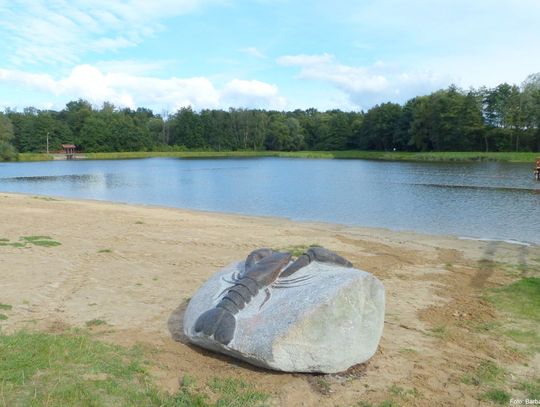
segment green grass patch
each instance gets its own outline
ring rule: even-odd
[[[85,332],[75,331],[61,334],[51,334],[35,332],[20,332],[10,335],[0,335],[0,391],[3,404],[11,406],[140,406],[181,407],[196,406],[243,407],[260,405],[269,398],[268,394],[257,391],[251,386],[241,381],[229,379],[214,379],[208,383],[209,393],[203,393],[196,391],[191,381],[185,378],[181,390],[172,396],[158,390],[147,371],[149,366],[144,359],[143,349],[139,347],[127,348],[94,340]]]
[[[331,393],[332,387],[331,389],[331,384],[328,380],[328,379],[323,376],[318,376],[320,377],[314,377],[314,380],[312,381],[312,385],[315,390],[320,393],[324,395],[328,395]]]
[[[98,250],[98,253],[111,253],[113,252],[112,249],[108,249],[109,248],[105,249],[102,249]]]
[[[19,153],[18,156],[18,161],[48,161],[53,160],[53,156],[51,154],[41,153]]]
[[[232,379],[222,379],[214,378],[208,384],[211,394],[201,394],[195,390],[194,381],[185,375],[182,381],[181,390],[164,402],[163,407],[252,407],[263,406],[265,401],[269,398],[268,394],[257,391],[251,386],[240,380]]]
[[[496,382],[503,379],[506,373],[504,369],[500,367],[495,363],[491,361],[482,361],[479,366],[477,372],[477,376],[481,384],[482,383],[491,383]]]
[[[37,246],[46,247],[55,247],[61,245],[61,243],[57,241],[49,240],[38,240],[40,241],[35,241],[30,243]]]
[[[285,246],[287,247],[272,249],[276,251],[287,252],[288,252],[292,254],[292,256],[297,257],[301,255],[306,252],[309,248],[314,247],[321,247],[321,245],[314,243],[315,244],[305,245],[297,245]]]
[[[429,335],[441,339],[445,339],[449,337],[450,333],[446,327],[444,326],[438,326],[431,329],[429,329]]]
[[[420,397],[420,394],[416,388],[410,389],[406,389],[401,386],[399,386],[395,384],[391,385],[388,390],[390,394],[394,397],[395,397],[399,398],[403,400],[412,399],[416,399]]]
[[[536,346],[540,349],[540,337],[538,333],[530,330],[511,329],[504,331],[504,334],[516,342],[524,344]]]
[[[506,375],[506,371],[498,366],[497,364],[492,361],[482,361],[479,365],[476,370],[473,374],[468,374],[462,377],[461,382],[468,385],[472,385],[479,386],[481,385],[497,383],[503,380]]]
[[[359,159],[401,161],[441,161],[448,162],[455,161],[459,162],[470,161],[496,161],[533,163],[538,153],[520,152],[429,152],[393,152],[349,150],[345,151],[301,151],[291,152],[269,151],[175,151],[153,152],[121,152],[99,153],[84,153],[85,159],[99,159],[103,160],[118,159],[129,159],[159,157],[184,158],[228,158],[273,157],[296,158],[327,159]],[[18,155],[20,161],[30,161],[51,160],[53,155],[30,153],[22,153]]]
[[[30,244],[43,247],[53,247],[61,245],[61,243],[52,239],[52,238],[48,236],[44,236],[39,235],[35,236],[25,236],[21,237],[21,240],[29,244]]]
[[[504,287],[491,290],[484,297],[489,301],[499,310],[507,314],[510,320],[503,323],[499,323],[487,330],[498,335],[503,335],[520,345],[524,345],[518,351],[524,354],[528,354],[540,352],[540,278],[536,277],[526,277]]]
[[[496,404],[503,405],[508,405],[512,396],[507,392],[501,389],[491,389],[481,394],[480,399],[486,401],[490,401]]]
[[[0,313],[0,321],[6,320],[8,319],[7,315],[3,314]]]
[[[6,246],[19,248],[26,247],[26,245],[25,243],[17,242],[12,242],[8,239],[3,238],[1,239],[0,240],[0,246]]]
[[[112,159],[128,159],[151,158],[160,157],[193,159],[196,158],[246,158],[269,157],[313,158],[334,158],[333,153],[329,152],[310,151],[294,152],[262,151],[168,151],[164,152],[121,152],[99,153],[86,153],[84,158],[89,159],[111,160]]]
[[[0,246],[8,246],[12,247],[21,248],[28,247],[28,245],[32,245],[44,247],[54,247],[62,245],[60,242],[54,240],[49,236],[45,236],[37,235],[35,236],[25,236],[21,237],[19,242],[12,242],[8,239],[4,238],[0,239]]]
[[[135,224],[141,225],[145,223],[142,221],[137,221],[136,220]]]
[[[95,406],[100,405],[160,405],[160,396],[156,390],[148,385],[148,380],[141,354],[134,349],[128,349],[91,340],[86,334],[66,334],[56,335],[39,333],[20,332],[12,335],[0,335],[0,377],[4,401],[8,405],[67,405]]]
[[[218,401],[214,404],[217,406],[236,406],[240,407],[257,406],[269,399],[269,395],[268,394],[254,390],[253,387],[240,380],[232,379],[222,379],[214,378],[209,384],[211,389],[217,395]]]
[[[497,321],[491,321],[489,322],[482,322],[477,324],[473,326],[474,331],[476,332],[485,333],[489,333],[494,331],[498,329],[501,325],[501,323]]]
[[[44,240],[49,240],[53,239],[49,236],[36,235],[34,236],[25,236],[21,237],[21,239],[28,242],[32,242]]]
[[[536,379],[535,381],[522,383],[520,384],[519,389],[525,392],[527,398],[532,399],[540,400],[540,379]]]
[[[461,382],[468,385],[481,386],[485,386],[486,390],[479,395],[479,399],[485,401],[490,401],[497,404],[507,404],[510,400],[510,394],[503,389],[494,387],[494,386],[503,384],[508,373],[494,362],[489,360],[485,360],[480,363],[473,374],[468,374],[462,377]]]
[[[12,305],[0,303],[0,310],[3,310],[8,311],[12,309]]]
[[[88,321],[84,324],[88,327],[91,327],[105,325],[108,323],[104,320],[100,319],[93,319]]]
[[[492,301],[496,307],[511,314],[515,318],[528,320],[533,322],[540,323],[540,278],[532,277],[522,279],[502,288],[493,290],[488,299]]]
[[[159,157],[196,158],[254,157],[312,158],[335,159],[360,159],[402,161],[497,161],[528,162],[533,163],[538,153],[494,153],[472,152],[427,152],[423,153],[405,152],[392,152],[348,150],[350,151],[307,151],[289,152],[267,151],[224,151],[220,152],[210,151],[153,152],[129,152],[107,153],[97,153],[85,154],[88,159],[117,159]]]

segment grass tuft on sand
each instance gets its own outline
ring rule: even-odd
[[[468,374],[463,377],[461,381],[465,384],[470,385],[480,386],[480,385],[497,383],[503,381],[506,374],[505,370],[500,367],[494,362],[489,360],[485,360],[480,363],[473,374]]]
[[[61,243],[54,240],[49,236],[43,236],[37,235],[39,236],[25,236],[21,237],[21,240],[30,244],[32,244],[37,246],[48,247],[53,247],[61,245]]]
[[[537,379],[533,381],[522,383],[519,387],[519,389],[525,392],[527,398],[532,399],[540,400],[540,378]]]
[[[501,389],[490,389],[482,394],[480,398],[481,400],[490,401],[496,404],[501,405],[508,405],[512,396],[507,392]]]
[[[316,247],[322,247],[321,245],[316,243],[311,243],[313,244],[305,245],[292,245],[279,248],[273,248],[274,251],[289,252],[294,257],[298,257],[305,253],[309,248]]]
[[[12,242],[8,239],[4,238],[0,239],[0,246],[8,246],[20,248],[25,248],[30,246],[27,245],[32,245],[44,247],[54,247],[62,245],[61,243],[48,236],[34,235],[36,236],[23,236],[19,238],[19,242]]]

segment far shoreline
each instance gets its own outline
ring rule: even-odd
[[[275,151],[180,151],[146,152],[142,151],[136,152],[79,153],[79,156],[83,156],[85,160],[114,160],[152,158],[160,157],[167,158],[204,159],[225,158],[253,158],[270,157],[316,159],[355,159],[389,161],[420,162],[497,162],[530,163],[532,168],[536,157],[540,156],[540,152],[414,152],[392,151],[371,151],[347,150],[345,151],[297,151],[293,152]],[[17,162],[48,161],[55,159],[53,154],[39,153],[19,153]]]

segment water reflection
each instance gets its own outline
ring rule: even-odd
[[[12,177],[0,178],[0,182],[8,183],[13,182],[17,183],[20,182],[24,182],[39,183],[48,182],[52,183],[57,182],[89,183],[93,183],[100,182],[103,178],[102,174],[98,175],[94,174],[73,174],[69,175],[43,176],[26,176]]]
[[[5,191],[84,198],[261,215],[282,216],[300,220],[310,220],[475,237],[540,242],[540,183],[533,181],[531,165],[510,163],[411,163],[352,160],[313,160],[274,158],[243,159],[202,159],[198,160],[156,159],[109,161],[76,161],[0,164],[0,190]]]

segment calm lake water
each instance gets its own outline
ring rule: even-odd
[[[108,161],[68,161],[25,163],[0,163],[0,191],[92,199],[236,213],[287,217],[295,220],[320,221],[344,224],[480,238],[489,238],[540,243],[540,184],[532,179],[532,164],[492,163],[418,163],[344,160],[265,158],[235,159],[178,159],[157,158],[151,159]]]

